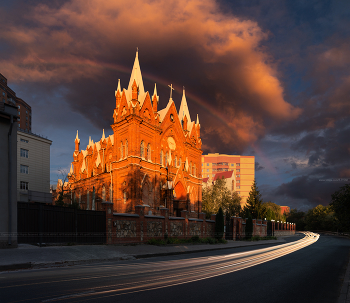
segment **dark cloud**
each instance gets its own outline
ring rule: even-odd
[[[271,178],[271,184],[265,186],[266,193],[286,204],[314,205],[319,202],[324,203],[334,185],[317,181],[319,177],[346,177],[350,175],[350,99],[350,14],[349,3],[332,1],[228,1],[184,1],[91,1],[88,6],[84,0],[50,1],[27,1],[13,0],[0,8],[0,32],[1,71],[17,89],[18,95],[30,103],[33,109],[33,126],[48,132],[54,142],[53,160],[67,153],[65,146],[74,146],[70,140],[78,127],[86,139],[89,134],[98,136],[103,128],[109,131],[114,107],[114,93],[119,77],[123,88],[127,87],[136,47],[140,49],[139,56],[146,90],[152,92],[156,81],[162,109],[167,105],[169,93],[167,85],[171,83],[175,86],[174,99],[178,108],[181,98],[182,86],[186,87],[187,98],[192,120],[199,114],[204,152],[217,152],[235,154],[245,154],[260,143],[267,135],[278,138],[263,150],[252,149],[257,160],[256,170],[264,179]],[[287,174],[277,181],[267,174],[275,174],[277,169]],[[263,162],[266,169],[258,163]]]
[[[262,166],[262,164],[261,166],[259,162],[255,162],[255,170],[256,172],[264,169],[265,167]]]

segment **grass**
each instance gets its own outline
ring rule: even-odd
[[[193,237],[186,239],[181,239],[174,237],[170,237],[163,239],[157,239],[153,238],[147,241],[147,244],[154,245],[159,245],[178,244],[216,244],[220,243],[225,244],[228,242],[224,239],[219,240],[211,237],[201,238],[198,236],[193,236]]]

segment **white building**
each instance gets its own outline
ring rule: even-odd
[[[52,141],[32,133],[19,130],[17,132],[17,201],[28,202],[39,202],[52,203],[52,195],[50,192],[50,148]]]

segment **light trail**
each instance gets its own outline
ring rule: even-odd
[[[69,302],[80,302],[102,298],[152,290],[184,284],[220,276],[251,267],[282,257],[315,243],[319,239],[319,235],[309,232],[305,232],[305,237],[297,241],[251,251],[230,254],[214,257],[203,257],[187,259],[153,262],[148,262],[140,264],[121,264],[111,267],[112,272],[108,275],[104,274],[91,275],[81,278],[77,276],[66,279],[61,279],[57,278],[52,281],[25,282],[14,285],[1,287],[0,288],[5,288],[20,287],[25,285],[29,285],[39,287],[45,285],[58,289],[59,283],[72,283],[79,285],[73,290],[53,294],[33,299],[34,301],[49,302],[62,301],[69,300]],[[87,288],[82,285],[86,280],[96,281],[100,286]],[[28,299],[14,302],[31,302]],[[102,281],[108,281],[108,283],[102,283]],[[78,283],[79,279],[83,283]]]

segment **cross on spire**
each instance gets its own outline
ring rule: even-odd
[[[174,89],[172,85],[173,84],[168,85],[169,88],[170,86],[170,99],[172,99],[172,92]]]

